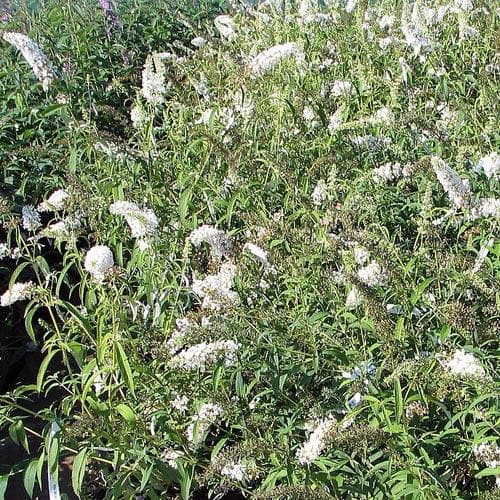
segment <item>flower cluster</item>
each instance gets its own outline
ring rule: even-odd
[[[37,44],[25,35],[21,33],[11,32],[3,32],[3,39],[18,49],[32,69],[38,79],[42,84],[43,89],[47,91],[50,85],[56,77],[54,69],[50,61]]]
[[[184,344],[184,340],[186,336],[191,330],[193,326],[191,322],[188,318],[181,318],[176,320],[176,329],[172,333],[167,343],[171,354],[175,354],[182,346]]]
[[[297,19],[299,23],[306,25],[315,23],[319,24],[323,24],[329,21],[335,21],[336,17],[334,12],[328,13],[320,12],[318,8],[318,3],[314,0],[301,0],[298,10],[298,14]]]
[[[136,238],[143,239],[151,237],[155,232],[159,223],[157,217],[151,209],[141,209],[136,203],[125,201],[117,201],[110,205],[109,210],[111,214],[123,216],[126,220],[131,230],[132,236]]]
[[[364,247],[355,242],[354,243],[352,247],[355,262],[359,265],[362,265],[369,261],[370,255],[369,251]]]
[[[329,88],[329,95],[332,97],[346,97],[351,95],[355,92],[355,88],[351,81],[344,80],[337,80],[332,82]]]
[[[337,420],[332,416],[330,415],[323,419],[309,422],[308,429],[311,433],[308,440],[297,450],[296,455],[299,462],[303,465],[311,464],[315,460],[319,458],[324,449],[327,447],[337,431]]]
[[[429,35],[429,31],[427,23],[429,17],[424,15],[419,4],[415,3],[410,14],[408,5],[404,7],[401,22],[401,30],[405,38],[406,44],[412,48],[415,56],[419,58],[421,62],[425,61],[429,53],[431,52],[433,43]]]
[[[334,134],[340,128],[344,121],[342,115],[342,108],[339,108],[329,117],[328,130],[330,134]]]
[[[313,204],[319,206],[325,202],[328,198],[328,186],[325,181],[321,179],[316,185],[311,195],[311,199]]]
[[[400,163],[396,162],[392,163],[391,162],[383,165],[374,169],[372,173],[372,179],[377,183],[389,182],[397,180],[401,177],[402,173],[402,168]]]
[[[481,158],[478,162],[476,168],[477,171],[482,171],[488,178],[498,180],[500,179],[500,156],[497,152],[493,152]]]
[[[197,414],[193,416],[191,422],[186,430],[186,436],[189,442],[195,447],[201,444],[210,426],[216,422],[217,418],[221,416],[224,410],[219,405],[212,403],[202,404]]]
[[[10,247],[5,243],[0,243],[0,260],[10,256],[11,252]]]
[[[35,287],[34,283],[30,281],[31,282],[19,283],[15,284],[0,297],[0,307],[8,307],[16,302],[29,299],[31,297]]]
[[[395,119],[394,114],[390,108],[386,107],[381,107],[383,108],[378,109],[374,115],[367,120],[372,125],[376,126],[377,125],[388,125],[392,123]]]
[[[165,69],[163,63],[159,54],[154,54],[147,57],[142,74],[142,94],[145,100],[154,107],[158,106],[164,102],[165,96],[168,90],[168,86],[165,77]]]
[[[177,460],[183,457],[184,455],[181,451],[175,450],[166,450],[161,455],[162,459],[166,461],[171,468],[176,469],[177,469]]]
[[[170,402],[170,406],[176,410],[181,413],[184,413],[188,408],[189,399],[187,396],[183,395],[179,395],[177,394]]]
[[[120,26],[120,22],[112,4],[109,0],[98,0],[100,5],[103,10],[105,17],[107,21],[111,27],[116,28]]]
[[[347,2],[345,8],[346,12],[348,13],[352,13],[356,10],[358,3],[358,1],[356,0],[347,0]]]
[[[346,310],[350,310],[354,309],[358,307],[362,304],[364,300],[363,296],[357,287],[352,287],[346,298],[345,304]]]
[[[475,457],[478,461],[483,463],[489,468],[500,468],[500,447],[496,443],[492,442],[486,443],[487,442],[479,444],[473,447],[473,452]],[[500,474],[496,474],[496,487],[500,489]]]
[[[224,263],[217,274],[213,275],[209,275],[202,280],[194,279],[192,285],[193,292],[203,299],[202,306],[203,309],[219,310],[233,305],[237,303],[239,299],[238,294],[231,289],[234,283],[234,279],[237,269],[235,265],[230,263]]]
[[[6,258],[10,258],[14,260],[19,259],[21,255],[21,253],[19,247],[12,248],[11,249],[7,243],[0,243],[0,260]]]
[[[202,243],[206,243],[210,246],[211,254],[216,260],[220,261],[225,258],[228,258],[231,254],[233,245],[231,240],[224,231],[215,228],[209,225],[203,225],[189,233],[188,240],[196,247],[200,246]]]
[[[391,144],[392,140],[387,137],[379,137],[371,135],[364,135],[362,136],[357,136],[352,138],[352,143],[359,148],[368,150],[374,152],[380,151]]]
[[[42,236],[49,238],[53,238],[59,241],[70,241],[74,240],[76,236],[78,231],[81,227],[81,222],[77,217],[69,216],[59,221],[51,224],[50,224],[38,233]]]
[[[456,171],[447,165],[445,161],[437,157],[433,156],[431,159],[431,164],[437,178],[455,206],[459,208],[466,208],[470,206],[471,192],[469,185],[462,180]]]
[[[98,283],[102,283],[107,275],[114,265],[114,259],[112,251],[109,247],[102,245],[96,245],[87,252],[84,263],[84,267]]]
[[[467,218],[472,221],[481,218],[485,218],[489,217],[498,218],[500,217],[500,198],[489,197],[487,198],[482,198],[474,200],[470,208],[470,212]]]
[[[139,129],[148,122],[148,116],[140,104],[135,104],[130,110],[130,117],[133,127]]]
[[[96,151],[104,153],[109,159],[116,161],[125,161],[129,159],[131,155],[121,147],[119,145],[109,141],[102,140],[95,143],[94,148]]]
[[[247,242],[243,247],[243,251],[245,251],[266,268],[270,267],[271,265],[269,261],[268,252],[263,249],[257,245]]]
[[[305,121],[311,129],[315,128],[319,126],[319,122],[316,118],[316,116],[313,108],[309,106],[305,106],[303,110],[303,111],[302,115]]]
[[[53,192],[46,200],[39,204],[37,208],[39,212],[60,211],[65,209],[69,200],[70,195],[65,189],[60,189]]]
[[[224,341],[217,341],[210,343],[203,342],[181,351],[172,358],[171,363],[174,366],[186,370],[196,370],[205,371],[211,368],[222,359],[225,367],[233,365],[237,362],[237,354],[240,348],[240,344],[232,340],[226,340]]]
[[[233,40],[236,36],[236,32],[235,25],[234,21],[231,16],[227,15],[218,15],[214,20],[214,24],[216,28],[222,37],[228,41]]]
[[[25,205],[22,209],[22,225],[25,230],[33,232],[37,230],[41,225],[41,217],[38,211],[31,205]]]
[[[249,63],[250,71],[254,77],[259,77],[271,70],[286,58],[293,57],[295,58],[297,65],[301,65],[305,57],[303,52],[297,43],[290,42],[283,44],[277,45],[265,50],[254,57]]]
[[[352,372],[342,372],[342,377],[354,381],[363,378],[363,381],[366,385],[368,382],[368,378],[376,372],[376,367],[374,364],[367,362],[363,362],[354,368]]]
[[[467,376],[474,377],[482,377],[486,374],[484,369],[474,355],[465,351],[462,349],[458,349],[453,354],[442,361],[443,366],[451,375],[459,377]]]
[[[357,275],[361,282],[370,287],[386,284],[388,277],[387,273],[377,262],[373,261],[371,263],[363,267],[358,270]]]
[[[191,40],[191,44],[195,47],[197,48],[201,48],[205,46],[208,42],[205,38],[198,36]]]
[[[405,410],[406,419],[411,420],[417,418],[422,418],[427,414],[428,410],[421,401],[414,401],[409,403]]]
[[[363,400],[363,397],[361,393],[360,392],[356,392],[347,402],[349,407],[351,408],[355,408],[359,406]]]
[[[248,468],[245,464],[239,463],[227,463],[221,470],[221,475],[225,476],[234,481],[240,482],[248,480],[249,476],[248,472]]]

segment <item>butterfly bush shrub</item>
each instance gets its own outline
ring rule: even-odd
[[[74,456],[73,486],[85,498],[134,498],[222,498],[231,493],[247,498],[496,498],[500,484],[498,436],[498,305],[499,239],[498,47],[495,43],[500,11],[491,3],[478,0],[397,2],[305,1],[295,2],[266,1],[253,6],[230,2],[211,22],[181,17],[190,37],[166,42],[153,31],[139,66],[112,60],[109,86],[116,89],[107,111],[121,120],[103,121],[90,95],[72,97],[66,106],[72,137],[60,148],[67,156],[58,185],[3,216],[7,242],[0,249],[6,260],[16,251],[17,270],[5,278],[2,314],[22,313],[32,342],[44,356],[35,385],[24,389],[49,394],[62,387],[63,395],[38,417],[48,425],[57,420],[59,457]],[[132,21],[123,15],[109,33],[110,41]],[[40,463],[48,458],[51,439],[39,443]],[[8,409],[1,416],[5,425],[20,425]],[[88,65],[91,53],[83,52],[81,64]],[[46,99],[57,99],[56,90],[48,89]],[[16,393],[4,396],[14,405]]]

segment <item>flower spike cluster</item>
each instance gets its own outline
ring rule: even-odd
[[[37,44],[24,34],[15,32],[3,32],[3,39],[8,42],[19,50],[27,62],[31,67],[35,75],[42,84],[43,89],[47,91],[50,85],[56,77],[56,73],[52,64],[48,58]]]

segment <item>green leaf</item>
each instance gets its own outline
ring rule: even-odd
[[[240,372],[239,371],[236,375],[235,382],[235,386],[237,395],[241,398],[245,398],[247,392],[246,390],[246,386],[244,382],[243,378]]]
[[[107,402],[101,401],[93,396],[94,395],[89,395],[86,399],[86,401],[98,415],[102,416],[106,416],[110,414],[110,409],[106,403]]]
[[[426,278],[420,283],[412,294],[410,299],[412,306],[416,305],[420,299],[424,292],[428,287],[435,279],[436,278]]]
[[[119,240],[115,245],[115,256],[119,267],[124,267],[123,245]]]
[[[226,208],[226,214],[220,220],[221,224],[224,221],[230,227],[232,223],[232,218],[235,211],[234,208],[236,203],[239,199],[238,195],[233,195],[229,201],[229,202]]]
[[[419,450],[420,454],[424,459],[426,463],[429,467],[433,467],[434,466],[434,462],[433,461],[429,456],[425,449],[422,447],[420,447]]]
[[[66,104],[53,104],[48,106],[40,112],[40,116],[45,117],[49,117],[54,114],[58,113],[61,109],[66,107]]]
[[[70,284],[70,278],[66,279],[67,274],[70,268],[73,267],[74,263],[75,262],[71,261],[69,263],[64,266],[62,270],[61,270],[57,280],[55,291],[56,296],[58,297],[61,295],[60,292],[63,283]]]
[[[9,426],[9,434],[12,440],[17,444],[21,446],[29,453],[29,448],[26,434],[23,423],[20,419]]]
[[[182,192],[179,199],[179,216],[181,224],[184,224],[189,210],[189,205],[191,200],[192,192],[190,188]]]
[[[40,306],[38,305],[34,305],[28,309],[26,309],[25,318],[24,322],[26,330],[31,340],[36,344],[36,337],[35,332],[33,326],[33,318],[36,313],[40,308]]]
[[[8,474],[6,475],[0,475],[0,500],[4,500],[7,487],[10,475]]]
[[[214,391],[217,391],[218,388],[223,374],[223,365],[219,365],[215,368],[212,379],[213,387]]]
[[[17,279],[21,274],[24,270],[26,268],[31,265],[31,262],[24,262],[20,264],[16,267],[16,268],[12,273],[9,282],[9,288],[10,290],[15,283],[16,283]]]
[[[395,338],[400,339],[404,339],[405,335],[405,320],[404,316],[400,316],[397,320],[394,333]]]
[[[490,467],[482,470],[475,475],[475,478],[480,478],[493,475],[500,475],[500,467]]]
[[[93,329],[90,323],[73,304],[60,300],[56,300],[55,303],[59,306],[65,308],[80,325],[84,331],[87,335],[90,341],[93,343],[95,342]]]
[[[72,484],[73,490],[78,497],[80,497],[80,492],[84,477],[87,460],[87,455],[88,451],[86,447],[76,455],[73,463],[72,474]]]
[[[228,438],[221,438],[217,443],[212,449],[211,456],[211,460],[213,460],[218,454],[225,444],[227,442]]]
[[[48,465],[50,473],[57,475],[58,468],[59,454],[59,440],[57,437],[49,438]]]
[[[261,485],[261,489],[265,490],[266,489],[270,489],[274,488],[277,481],[282,478],[287,476],[287,470],[285,469],[281,469],[276,471],[275,471],[268,475],[265,479]]]
[[[313,325],[317,323],[322,323],[324,319],[328,317],[329,313],[323,311],[319,311],[312,314],[312,315],[307,318],[308,323],[312,325]]]
[[[191,487],[193,476],[193,467],[190,467],[188,471],[181,463],[178,463],[178,471],[181,477],[180,483],[181,491],[181,498],[184,500],[189,500]]]
[[[38,459],[31,460],[24,472],[23,477],[23,483],[27,493],[30,498],[33,496],[34,484],[35,484],[37,468],[38,464]]]
[[[135,395],[135,389],[133,377],[129,362],[121,344],[117,342],[115,345],[117,358],[118,363],[121,374],[126,384],[133,395]]]
[[[39,392],[41,392],[45,374],[47,369],[50,362],[54,356],[54,355],[60,350],[57,349],[50,351],[49,352],[43,360],[41,364],[37,375],[37,381],[36,385],[38,393]]]
[[[42,488],[42,476],[43,468],[45,461],[45,450],[42,450],[41,454],[37,461],[37,471],[36,471],[38,482],[40,489]]]
[[[120,414],[128,423],[133,424],[136,422],[136,417],[132,409],[127,405],[123,403],[121,403],[116,406],[116,409]]]
[[[403,412],[403,398],[401,386],[399,378],[396,378],[394,384],[394,395],[395,401],[396,419],[396,423],[400,423],[401,421],[402,416]]]
[[[151,464],[143,473],[140,486],[140,491],[142,492],[145,488],[151,476],[154,466],[154,464]]]

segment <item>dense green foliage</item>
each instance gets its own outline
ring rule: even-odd
[[[40,349],[44,357],[36,381],[1,396],[0,421],[22,445],[24,401],[37,393],[57,395],[56,402],[37,415],[47,423],[37,458],[26,467],[29,480],[46,461],[56,482],[59,458],[74,454],[73,485],[83,498],[189,498],[202,491],[216,499],[235,489],[249,498],[495,498],[499,474],[498,341],[499,205],[498,64],[498,11],[488,2],[455,2],[442,9],[434,2],[328,2],[322,10],[305,1],[297,5],[230,6],[227,17],[208,20],[218,6],[184,6],[185,14],[172,16],[174,6],[160,1],[125,2],[117,10],[120,26],[112,29],[94,2],[67,3],[52,0],[35,12],[18,12],[3,29],[25,33],[38,42],[59,72],[46,93],[20,55],[2,40],[0,156],[4,191],[0,207],[6,245],[20,254],[0,261],[0,282],[6,303],[15,283],[34,282],[24,299],[0,308],[5,336],[23,317],[29,349]],[[23,205],[43,203],[56,188],[67,192],[63,209],[41,212],[41,225],[32,230],[20,215]],[[0,363],[9,364],[5,342]]]

